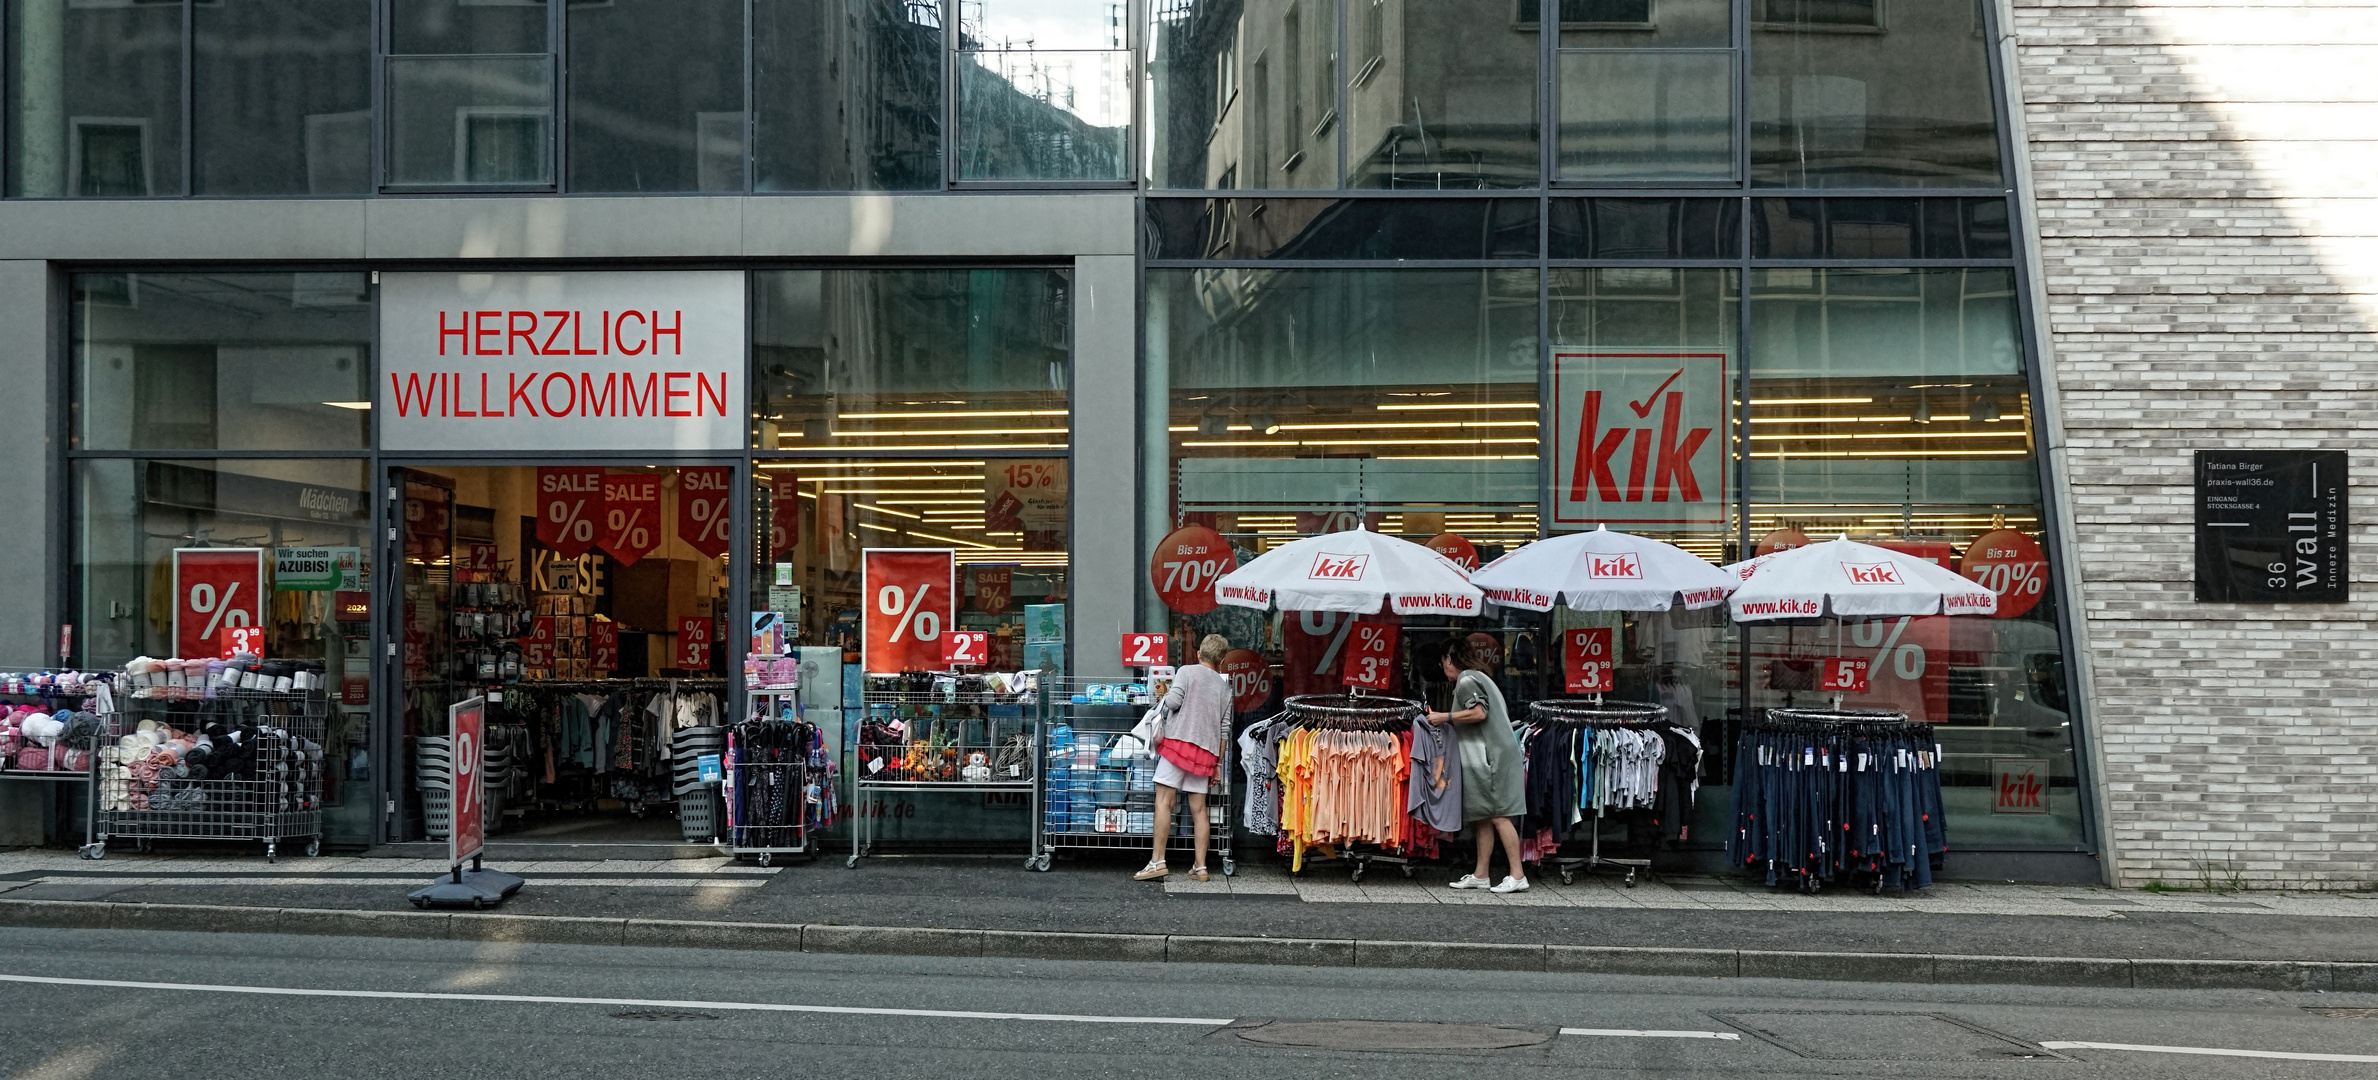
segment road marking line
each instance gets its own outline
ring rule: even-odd
[[[1020,1013],[651,999],[351,990],[170,983],[0,974],[0,982],[48,985],[279,996],[540,1004],[560,1004],[700,1010],[740,1011],[1110,1024],[1147,1024],[1219,1027],[1235,1022],[1230,1019]]]
[[[2040,1042],[2041,1047],[2053,1050],[2088,1049],[2191,1055],[2315,1061],[2378,1063],[2378,1055],[2355,1055],[2168,1046],[2076,1041]]]
[[[1581,1028],[1560,1028],[1560,1034],[1567,1036],[1589,1036],[1614,1037],[1700,1039],[1731,1041],[1739,1041],[1741,1036],[1735,1033],[1706,1031],[1680,1030],[1649,1030]]]

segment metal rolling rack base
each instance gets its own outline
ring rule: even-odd
[[[1153,847],[1153,832],[1101,832],[1094,829],[1049,829],[1053,796],[1069,797],[1084,787],[1071,781],[1064,791],[1051,790],[1050,783],[1057,754],[1071,750],[1047,745],[1056,725],[1045,717],[1036,740],[1035,754],[1040,782],[1033,808],[1034,845],[1025,868],[1042,872],[1050,871],[1054,852],[1061,850],[1147,850]],[[1232,755],[1236,749],[1227,740],[1207,796],[1210,847],[1219,856],[1224,877],[1234,876],[1232,801]],[[1071,704],[1050,706],[1076,735],[1086,732],[1102,736],[1102,743],[1132,730],[1148,705]],[[1176,805],[1166,852],[1193,849],[1194,824],[1179,820],[1188,812],[1185,795]],[[1043,680],[1045,694],[1050,680]],[[1074,681],[1063,684],[1070,690]]]
[[[875,856],[877,810],[885,793],[1011,792],[1025,794],[1028,808],[1037,814],[1038,710],[1035,705],[979,692],[944,693],[921,690],[880,690],[872,685],[864,691],[861,735],[856,745],[858,766],[850,773],[851,849],[845,868],[856,868],[862,859]],[[927,743],[937,761],[911,763],[914,732],[905,729],[891,741],[868,742],[866,735],[886,711],[905,725],[911,721],[957,723],[961,732],[969,722],[981,722],[986,737],[977,744],[958,739],[944,744]],[[1016,777],[967,780],[959,773],[971,753],[984,753],[987,763],[998,763],[1004,744],[999,732],[1004,723],[1014,723],[1028,748],[1029,760],[1018,764]],[[897,765],[880,770],[893,775],[881,780],[869,779],[868,753],[899,752]],[[990,708],[1011,705],[1019,708],[1015,716],[990,716]],[[939,710],[979,710],[985,715],[942,715]],[[910,775],[913,769],[923,769],[923,778]],[[1035,834],[1027,828],[1027,844]],[[1038,853],[1028,849],[1027,860]]]
[[[1650,859],[1636,859],[1605,857],[1601,855],[1602,822],[1606,819],[1598,806],[1593,821],[1591,849],[1585,856],[1556,856],[1544,859],[1541,865],[1549,866],[1557,872],[1563,885],[1571,885],[1580,869],[1589,872],[1600,866],[1623,867],[1626,871],[1624,884],[1628,889],[1636,886],[1639,873],[1644,879],[1652,876]]]
[[[161,781],[103,780],[96,842],[102,849],[112,837],[135,839],[137,849],[146,852],[155,839],[200,839],[262,842],[268,863],[277,861],[279,843],[304,838],[307,857],[319,855],[328,703],[321,691],[286,693],[216,690],[213,697],[194,702],[177,699],[133,699],[125,717],[154,711],[161,720],[212,721],[281,729],[285,736],[261,734],[254,753],[255,769],[272,768],[281,774],[273,779],[230,779],[179,780],[168,790]],[[186,793],[172,806],[156,806],[154,800],[169,791]],[[197,716],[172,711],[181,704],[198,704]],[[136,809],[129,802],[136,795],[148,798],[152,805]]]

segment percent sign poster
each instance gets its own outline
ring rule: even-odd
[[[173,630],[177,657],[204,657],[217,655],[221,629],[263,626],[264,597],[269,595],[265,579],[265,551],[260,548],[224,548],[216,549],[175,549],[173,564]]]
[[[595,546],[605,514],[605,469],[598,467],[544,467],[537,470],[538,515],[535,534],[539,543],[566,558],[576,558]]]
[[[943,631],[955,625],[955,552],[951,549],[901,549],[877,548],[862,551],[862,669],[869,673],[894,673],[940,669],[943,652],[940,641]]]
[[[621,566],[631,566],[655,549],[660,536],[662,504],[660,476],[654,472],[610,473],[605,480],[605,518],[597,542]]]
[[[729,548],[730,517],[727,503],[734,470],[727,467],[687,467],[679,469],[677,529],[680,537],[697,552],[712,558],[723,557]]]

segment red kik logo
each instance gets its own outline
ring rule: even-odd
[[[1631,553],[1604,555],[1589,552],[1587,570],[1589,578],[1606,578],[1639,579],[1643,576],[1638,557]]]
[[[1846,563],[1841,563],[1852,584],[1869,585],[1894,585],[1902,583],[1896,567],[1889,563]]]
[[[1325,552],[1317,556],[1308,574],[1309,578],[1319,580],[1359,581],[1365,576],[1369,556],[1365,554],[1338,554]]]

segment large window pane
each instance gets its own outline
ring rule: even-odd
[[[959,180],[1128,180],[1128,141],[1130,108],[1129,53],[1122,51],[998,51],[966,51],[959,56]]]
[[[1733,0],[1558,0],[1561,25],[1561,48],[1629,49],[1726,47],[1733,43]],[[1524,21],[1532,25],[1538,20],[1537,0],[1514,0]]]
[[[754,275],[753,380],[756,448],[767,450],[909,449],[962,456],[1002,450],[1063,450],[1068,444],[1070,287],[1067,271],[1034,268],[1012,269],[763,272]]]
[[[569,7],[570,189],[591,192],[742,191],[744,181],[743,3],[739,0],[612,0],[601,5],[573,5]]]
[[[180,4],[81,5],[62,0],[10,0],[6,25],[10,159],[7,192],[11,196],[116,198],[182,194],[182,10]]]
[[[1878,4],[1851,0],[1764,0],[1751,43],[1752,180],[1759,185],[1806,187],[1998,187],[2001,181],[1988,61],[1978,2]]]
[[[354,194],[371,191],[371,5],[369,0],[224,0],[194,7],[194,193],[204,195]]]
[[[1564,52],[1559,57],[1560,144],[1559,175],[1561,179],[1615,181],[1721,181],[1734,177],[1734,52],[1726,51],[1649,50],[1637,52]]]
[[[1538,34],[1507,19],[1508,0],[1347,0],[1349,53],[1346,98],[1349,152],[1347,186],[1429,189],[1534,186],[1539,182]]]
[[[363,273],[227,273],[223,274],[82,274],[73,278],[72,347],[76,373],[74,427],[79,449],[151,449],[328,450],[366,447],[370,397],[365,380],[375,328]]]
[[[482,56],[388,57],[389,183],[448,186],[496,185],[531,186],[551,183],[551,60],[547,57]]]
[[[1549,254],[1554,259],[1712,259],[1740,257],[1741,199],[1653,199],[1595,198],[1591,199],[1555,199],[1550,203]]]
[[[754,122],[757,187],[761,191],[925,189],[941,183],[942,54],[939,4],[924,0],[756,0],[753,6],[755,78]]]
[[[2007,202],[2004,198],[1933,198],[1914,199],[1882,198],[1769,199],[1753,200],[1752,252],[1754,258],[1933,259],[2009,259],[2013,253]]]
[[[391,52],[397,54],[488,54],[545,52],[548,47],[548,0],[391,0]]]
[[[1150,115],[1156,127],[1150,166],[1154,186],[1170,188],[1334,188],[1339,183],[1336,151],[1338,86],[1336,0],[1191,0],[1159,6],[1153,13],[1150,47]]]

